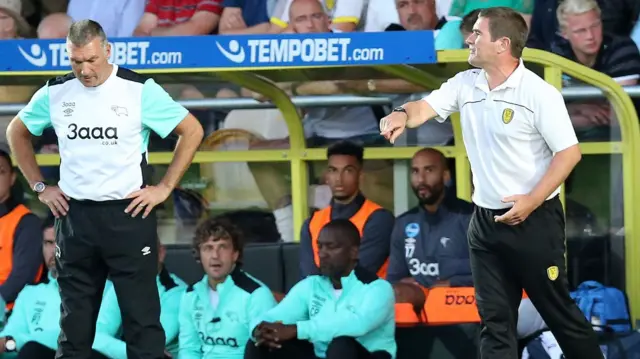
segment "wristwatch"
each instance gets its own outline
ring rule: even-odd
[[[33,187],[33,191],[37,193],[42,193],[45,189],[47,185],[43,182],[37,182]]]
[[[5,346],[4,344],[5,350],[3,351],[8,352],[15,352],[17,348],[17,346],[15,341],[12,336],[9,336],[5,337]]]
[[[406,114],[407,115],[408,115],[406,109],[404,107],[400,106],[395,108],[394,108],[392,112],[401,112]]]

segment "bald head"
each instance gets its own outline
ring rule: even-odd
[[[324,33],[330,31],[330,20],[322,4],[319,0],[294,0],[291,4],[289,10],[289,18],[290,24],[296,33]]]
[[[54,13],[45,17],[40,23],[37,30],[38,38],[43,39],[62,39],[67,37],[70,27],[72,23],[72,19],[65,13]]]
[[[449,181],[451,175],[447,163],[446,157],[440,151],[430,148],[420,149],[413,157],[411,165],[411,186],[416,196],[422,205],[428,207],[432,207],[431,210],[435,210],[444,197],[446,187],[445,183]]]

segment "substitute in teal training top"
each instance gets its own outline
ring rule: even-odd
[[[394,292],[390,283],[361,267],[357,266],[358,252],[360,237],[358,230],[348,219],[340,219],[329,222],[321,231],[318,240],[321,275],[311,275],[295,285],[277,306],[252,322],[252,332],[258,347],[251,345],[247,347],[248,352],[244,359],[285,358],[305,359],[310,358],[347,359],[366,358],[395,358],[397,349],[395,339],[395,305]],[[313,347],[311,353],[305,353],[300,342],[310,342]],[[271,344],[281,345],[283,350],[263,350]]]

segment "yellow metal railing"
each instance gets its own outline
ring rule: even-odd
[[[630,301],[633,318],[638,319],[640,314],[640,244],[636,228],[640,222],[640,211],[634,211],[633,205],[640,202],[640,190],[634,186],[640,178],[639,154],[640,132],[636,111],[629,97],[620,86],[607,76],[552,54],[538,50],[525,49],[524,61],[545,66],[544,79],[559,89],[562,85],[561,74],[565,73],[584,82],[601,88],[612,104],[621,126],[622,142],[582,143],[581,148],[584,155],[601,154],[621,154],[623,158],[626,288]],[[288,127],[290,140],[290,150],[255,150],[249,151],[199,152],[194,159],[194,163],[227,162],[262,162],[289,161],[291,165],[292,192],[296,238],[299,239],[299,229],[308,215],[307,194],[308,189],[307,166],[308,161],[326,160],[326,150],[306,147],[300,118],[290,98],[269,79],[260,75],[260,70],[202,69],[191,71],[166,69],[158,71],[139,71],[149,73],[179,73],[192,72],[209,73],[216,72],[217,76],[264,95],[272,101],[282,113]],[[448,157],[456,159],[457,189],[459,198],[470,200],[471,196],[470,168],[462,139],[459,117],[455,114],[453,120],[455,146],[436,147]],[[443,80],[427,71],[406,65],[386,65],[374,68],[379,71],[418,85],[437,88]],[[418,148],[404,147],[388,148],[366,148],[365,159],[410,159]],[[468,50],[438,51],[438,63],[451,64],[467,64]],[[169,164],[173,153],[150,153],[149,164]],[[60,161],[58,155],[37,155],[39,165],[57,165]],[[35,76],[52,76],[60,74],[55,72],[29,73],[22,75]]]

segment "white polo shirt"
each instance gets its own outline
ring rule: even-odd
[[[503,203],[502,199],[507,196],[530,193],[547,171],[554,154],[578,143],[564,100],[560,92],[524,66],[522,62],[505,82],[490,91],[484,70],[475,69],[461,72],[424,98],[439,115],[438,121],[442,122],[453,113],[460,112],[462,132],[472,171],[474,188],[473,201],[478,206],[490,209],[501,209],[511,207],[513,203]],[[559,187],[551,194],[550,199],[559,193]]]
[[[123,199],[147,183],[147,152],[150,130],[165,138],[186,116],[189,112],[176,102],[152,79],[148,79],[130,70],[113,65],[113,72],[102,85],[95,87],[85,87],[72,73],[51,80],[36,92],[26,107],[19,112],[18,116],[33,135],[40,136],[46,127],[53,127],[57,135],[61,160],[59,186],[64,193],[74,199],[100,201]]]

